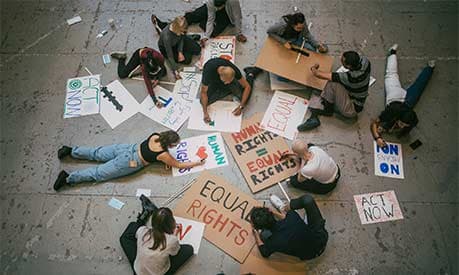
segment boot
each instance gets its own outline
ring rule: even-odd
[[[311,116],[311,117],[297,127],[298,131],[306,131],[311,130],[318,127],[321,124],[320,121],[317,116]]]
[[[253,76],[251,77],[256,78],[258,74],[259,74],[263,71],[262,70],[256,67],[246,67],[243,69],[246,75],[246,78],[250,76]]]
[[[60,160],[67,156],[71,154],[72,148],[67,146],[62,146],[58,151],[58,157]]]
[[[57,191],[64,186],[68,184],[66,180],[69,175],[69,174],[62,170],[59,174],[55,182],[53,187],[55,191]]]
[[[324,107],[323,109],[310,108],[311,112],[315,115],[330,116],[332,116],[334,112],[334,105],[331,103],[330,103],[324,99],[322,99],[322,103]]]
[[[151,200],[144,195],[141,195],[140,198],[142,205],[142,212],[138,214],[137,221],[142,224],[146,224],[151,215],[157,212],[158,208],[151,202]]]

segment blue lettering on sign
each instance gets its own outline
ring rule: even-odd
[[[162,96],[158,96],[159,100],[163,102],[164,107],[167,107],[172,100],[172,98],[170,97],[167,99],[163,98]]]
[[[387,174],[389,171],[390,169],[390,173],[393,174],[400,175],[400,169],[399,165],[390,164],[390,166],[386,163],[381,163],[380,166],[380,171],[384,173],[385,174]]]
[[[176,155],[176,159],[180,162],[183,162],[190,161],[188,157],[187,144],[186,140],[182,142],[181,141],[177,147]],[[182,173],[187,172],[191,170],[191,168],[181,168],[180,170],[179,168],[179,173]]]
[[[220,149],[220,147],[218,143],[217,142],[216,136],[209,136],[208,139],[208,143],[212,150],[214,155],[215,155],[215,159],[217,163],[217,164],[221,165],[226,163],[224,154],[223,153]]]
[[[377,153],[380,153],[381,151],[385,154],[394,155],[398,155],[399,153],[399,149],[398,145],[394,144],[389,144],[388,146],[382,147],[376,146],[377,150]]]

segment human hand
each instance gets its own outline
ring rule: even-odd
[[[236,37],[239,42],[243,42],[243,43],[247,41],[247,39],[245,35],[241,34],[238,34],[240,35],[236,35],[238,36]]]
[[[317,64],[314,64],[311,68],[312,73],[315,74],[316,74],[318,69],[319,69],[320,65],[316,63]]]
[[[155,87],[159,84],[159,80],[156,79],[151,82],[152,84],[153,89]]]
[[[207,40],[209,39],[207,38],[203,38],[200,40],[200,44],[202,48],[204,48]]]
[[[328,52],[328,50],[327,46],[323,45],[325,44],[321,44],[318,46],[318,50],[320,53],[324,53]]]
[[[185,58],[182,52],[178,52],[178,62],[182,62],[186,59]]]
[[[155,104],[156,106],[156,107],[160,108],[164,107],[164,104],[162,102],[158,101],[157,100]]]
[[[174,72],[174,76],[176,80],[178,80],[182,78],[178,70],[175,70]]]
[[[290,50],[292,47],[290,43],[288,42],[286,42],[286,44],[285,42],[283,46],[288,49]]]
[[[381,148],[386,147],[387,145],[384,139],[380,137],[376,139],[377,145]]]
[[[242,109],[244,109],[240,106],[239,106],[235,108],[232,113],[234,114],[232,115],[239,116],[242,114]]]
[[[211,122],[211,119],[208,113],[206,112],[205,111],[204,116],[203,118],[205,123],[207,124]]]

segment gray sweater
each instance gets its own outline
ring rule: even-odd
[[[241,24],[242,18],[240,5],[239,0],[227,0],[225,6],[226,13],[227,13],[231,23],[235,26],[238,35],[241,33]],[[214,0],[207,0],[206,3],[208,14],[206,30],[204,37],[209,39],[214,29],[214,25],[216,16],[216,12],[217,10],[214,4]]]
[[[286,29],[288,26],[286,22],[281,22],[276,24],[269,28],[267,32],[269,36],[281,43],[281,44],[285,44],[288,40],[283,37]],[[312,45],[312,46],[316,48],[319,46],[319,42],[315,40],[314,36],[311,33],[308,28],[306,24],[304,28],[300,34],[300,36],[304,38],[307,44],[308,43]]]
[[[173,47],[177,47],[177,51],[183,53],[184,41],[184,35],[180,36],[174,33],[169,29],[170,25],[169,23],[163,30],[160,35],[160,37],[158,41],[158,46],[160,49],[160,51],[162,47],[165,51],[167,56],[167,60],[169,64],[174,71],[178,69],[178,66],[174,59],[174,56]]]

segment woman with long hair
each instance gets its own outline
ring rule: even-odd
[[[70,156],[75,159],[82,159],[103,162],[103,164],[85,169],[71,172],[70,174],[63,170],[59,174],[54,186],[56,191],[67,185],[72,186],[84,182],[101,182],[131,174],[140,170],[152,163],[162,162],[169,166],[181,169],[189,168],[203,164],[204,160],[196,162],[180,162],[171,156],[167,149],[176,147],[181,139],[175,131],[169,131],[154,133],[140,144],[117,144],[92,148],[76,146],[72,147],[64,146],[58,150],[58,158],[61,159]]]
[[[139,275],[174,274],[193,254],[193,247],[189,245],[180,245],[178,239],[174,234],[176,227],[176,223],[171,210],[163,207],[158,209],[147,197],[141,196],[143,211],[138,217],[136,222],[131,222],[126,229],[120,238],[121,245],[128,259],[135,274]],[[151,229],[145,225],[151,215]]]

